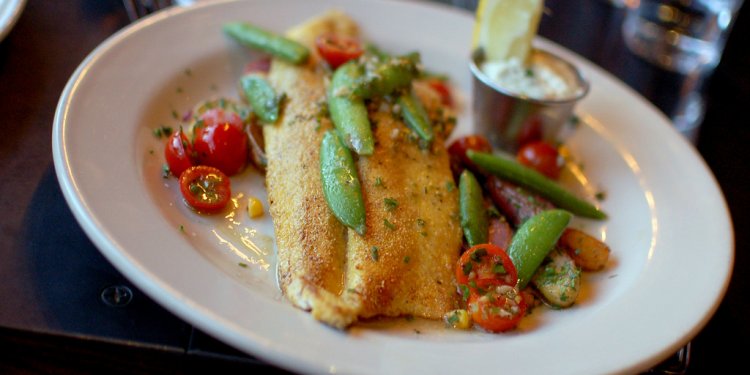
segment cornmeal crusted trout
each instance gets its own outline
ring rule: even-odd
[[[453,274],[462,241],[458,212],[457,189],[454,185],[444,140],[452,125],[449,110],[442,108],[439,96],[424,83],[414,82],[413,89],[427,109],[435,125],[436,137],[431,146],[420,146],[419,138],[398,117],[393,106],[381,99],[369,102],[368,109],[376,145],[373,155],[356,157],[366,209],[366,234],[362,236],[338,222],[329,209],[323,194],[319,164],[320,143],[326,130],[333,128],[326,111],[326,86],[330,76],[314,47],[314,39],[325,32],[354,36],[359,34],[357,25],[341,12],[331,11],[290,30],[286,36],[310,47],[311,55],[306,65],[296,66],[274,58],[268,78],[275,90],[286,95],[283,111],[277,124],[263,127],[267,160],[266,181],[278,248],[278,271],[281,290],[293,304],[310,312],[316,319],[335,327],[344,328],[361,318],[408,315],[438,320],[448,311],[458,307]]]

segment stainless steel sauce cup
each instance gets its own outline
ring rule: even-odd
[[[502,87],[485,74],[481,68],[484,61],[484,52],[480,49],[472,53],[470,67],[473,77],[473,115],[476,133],[485,136],[495,148],[514,154],[518,149],[520,144],[529,139],[540,138],[556,144],[561,127],[571,118],[575,105],[589,92],[589,84],[573,64],[555,55],[540,49],[533,49],[532,53],[541,54],[554,64],[569,70],[578,88],[572,96],[561,99],[536,99],[513,93]]]

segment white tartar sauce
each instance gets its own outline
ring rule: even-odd
[[[512,58],[501,61],[489,61],[484,63],[481,68],[484,73],[500,87],[514,94],[540,100],[558,100],[570,98],[577,96],[581,90],[574,72],[564,63],[549,55],[535,51],[529,57],[529,64],[524,64],[519,58]]]

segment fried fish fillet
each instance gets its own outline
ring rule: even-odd
[[[290,30],[287,36],[309,47],[312,53],[307,65],[297,66],[274,59],[268,79],[277,91],[287,96],[282,115],[277,124],[263,128],[267,160],[266,181],[278,250],[278,276],[282,291],[293,304],[310,312],[317,319],[336,328],[345,328],[360,319],[381,316],[410,316],[438,319],[457,306],[453,272],[462,241],[458,212],[457,190],[454,185],[444,141],[450,114],[443,108],[438,96],[426,85],[415,82],[412,87],[427,108],[436,126],[436,138],[430,146],[420,145],[418,138],[394,113],[394,107],[383,100],[370,102],[369,113],[376,142],[375,154],[356,158],[366,209],[366,234],[362,236],[341,224],[330,211],[324,198],[319,167],[319,153],[322,137],[332,126],[326,111],[326,85],[331,73],[323,68],[314,46],[314,38],[327,32],[358,37],[360,32],[353,20],[340,11],[331,11]]]

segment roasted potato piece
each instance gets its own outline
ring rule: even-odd
[[[555,248],[549,254],[546,260],[538,269],[531,280],[531,282],[541,294],[545,301],[556,307],[563,308],[571,306],[575,301],[580,291],[581,277],[581,271],[572,258],[563,250],[559,248]]]
[[[558,245],[563,248],[574,261],[579,266],[585,271],[597,271],[603,269],[606,265],[608,261],[610,250],[607,244],[580,230],[572,228],[567,228],[558,241]]]

